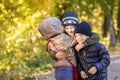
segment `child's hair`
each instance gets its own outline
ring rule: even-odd
[[[48,40],[49,39],[61,33],[63,33],[63,32],[60,20],[59,19],[55,17],[52,17],[48,16],[50,17],[45,17],[40,23],[38,27],[39,32],[40,32],[44,39]]]

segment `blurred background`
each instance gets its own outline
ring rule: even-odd
[[[92,27],[93,31],[98,33],[100,36],[100,42],[102,42],[108,49],[111,55],[112,54],[116,51],[119,51],[120,47],[120,0],[0,0],[0,80],[18,80],[22,77],[33,77],[42,74],[43,72],[47,72],[52,70],[51,61],[52,61],[48,54],[45,52],[45,48],[46,42],[41,36],[37,29],[39,27],[37,27],[40,22],[44,17],[49,15],[57,17],[61,19],[62,14],[65,12],[70,11],[74,11],[78,14],[79,20],[79,21],[83,21],[84,20],[89,21]]]

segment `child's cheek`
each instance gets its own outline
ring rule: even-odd
[[[82,42],[85,42],[87,40],[84,38],[83,37]]]

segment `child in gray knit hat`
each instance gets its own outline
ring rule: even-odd
[[[61,53],[65,53],[67,57],[70,61],[71,62],[72,62],[74,66],[76,66],[76,62],[75,53],[73,49],[73,47],[76,43],[76,42],[75,38],[72,38],[63,32],[63,31],[60,20],[58,18],[54,17],[46,17],[48,18],[44,18],[41,22],[38,27],[39,32],[40,32],[44,39],[51,41],[53,43],[48,43],[48,47],[49,51],[52,51],[53,53],[49,55],[51,56],[58,52],[58,49]],[[60,59],[54,59],[53,62],[53,66],[55,69],[55,76],[56,80],[73,80],[73,68],[71,64],[65,59],[67,58],[64,58]]]

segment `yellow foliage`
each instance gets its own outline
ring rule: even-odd
[[[45,16],[53,14],[52,15],[59,17],[61,16],[63,12],[71,10],[73,10],[78,11],[76,12],[80,14],[78,16],[80,20],[86,20],[90,21],[93,29],[93,31],[98,32],[101,36],[102,32],[102,28],[101,28],[103,21],[103,16],[101,16],[102,11],[100,7],[95,7],[95,10],[93,4],[88,5],[88,4],[85,0],[83,1],[76,0],[72,1],[73,0],[68,1],[64,0],[59,1],[55,0],[2,0],[0,4],[0,11],[1,9],[0,18],[1,23],[0,26],[0,72],[0,76],[5,75],[4,70],[7,71],[10,76],[11,77],[16,79],[14,80],[21,80],[17,77],[20,76],[31,76],[31,74],[36,72],[36,71],[40,72],[42,68],[43,70],[47,68],[48,68],[48,71],[51,67],[50,60],[48,56],[48,54],[46,54],[45,49],[46,42],[42,37],[40,33],[38,32],[37,27],[39,23]],[[105,45],[108,45],[108,39],[104,39],[102,40]],[[86,12],[90,12],[94,15],[92,16],[88,13]],[[2,79],[4,79],[7,77],[3,76]],[[99,5],[97,3],[97,1],[95,5]],[[75,3],[70,3],[72,2],[77,2]],[[0,78],[1,80],[1,76]]]

